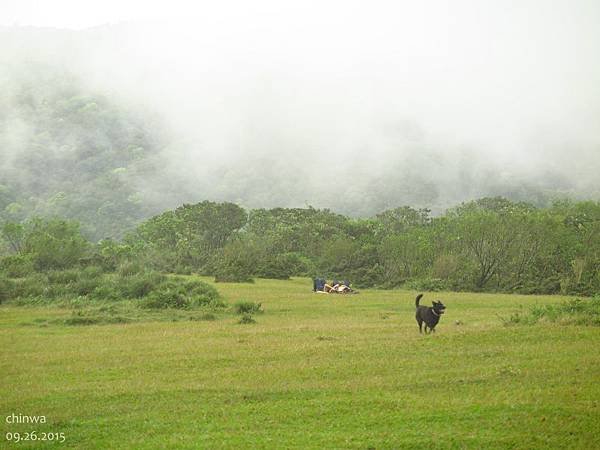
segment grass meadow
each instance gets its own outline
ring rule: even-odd
[[[286,449],[511,448],[600,448],[600,327],[567,325],[547,322],[506,326],[501,319],[524,307],[562,301],[561,297],[452,293],[425,294],[422,305],[440,297],[448,308],[434,335],[419,335],[414,316],[414,292],[366,290],[357,295],[344,296],[312,294],[310,280],[296,278],[289,281],[258,280],[253,284],[218,283],[217,287],[230,306],[239,301],[261,302],[264,312],[253,316],[257,323],[239,324],[239,316],[229,312],[216,312],[213,320],[199,320],[190,312],[161,312],[127,323],[76,326],[64,324],[73,311],[59,307],[2,305],[0,309],[0,407],[2,430],[0,448],[71,448],[94,449],[121,448],[150,449],[169,448]],[[7,442],[5,434],[33,432],[64,432],[64,443],[32,441]],[[46,415],[47,424],[7,424],[5,418],[9,414]]]

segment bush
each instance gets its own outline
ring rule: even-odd
[[[23,279],[14,282],[14,298],[30,298],[43,296],[48,287],[48,278],[43,274],[37,274],[37,273]]]
[[[139,306],[150,308],[169,308],[220,307],[225,306],[217,290],[212,286],[199,280],[188,280],[177,277],[170,277],[154,272],[142,272],[124,276],[103,273],[102,267],[90,266],[83,269],[54,270],[44,273],[35,273],[26,278],[12,280],[0,274],[0,302],[14,297],[20,304],[59,299],[83,301],[90,300],[107,300],[114,301],[124,299],[143,299]],[[120,273],[131,273],[128,269]]]
[[[421,291],[437,292],[447,290],[449,289],[448,283],[442,279],[430,278],[424,278],[420,279],[415,279],[409,280],[403,285],[407,289]]]
[[[0,276],[0,304],[8,300],[13,296],[14,290],[13,282],[4,276]]]
[[[120,277],[116,280],[117,287],[124,298],[141,298],[146,296],[150,293],[166,280],[166,276],[155,272],[144,272],[132,276]]]
[[[519,311],[512,314],[507,318],[500,316],[500,320],[506,325],[518,324],[527,325],[531,325],[543,320],[565,324],[600,326],[600,296],[583,299],[579,298],[567,300],[559,304],[541,305],[532,306],[528,311]]]
[[[120,265],[117,269],[117,274],[121,277],[133,276],[138,274],[144,271],[144,269],[141,264],[134,262],[127,262]]]
[[[215,282],[221,282],[254,283],[253,279],[250,272],[244,270],[233,268],[218,268],[215,274]]]
[[[119,288],[115,282],[111,280],[104,279],[102,283],[99,285],[91,292],[90,297],[96,299],[100,300],[104,300],[115,301],[123,298],[123,297]]]
[[[239,319],[238,323],[241,324],[252,324],[256,323],[256,322],[250,314],[245,314]]]
[[[279,255],[269,255],[260,265],[257,269],[255,275],[262,278],[277,279],[288,280],[292,274],[297,257],[287,254],[281,254]]]
[[[28,224],[24,242],[24,253],[30,257],[36,270],[44,271],[45,270],[70,268],[74,266],[85,256],[88,251],[90,244],[81,234],[79,225],[75,222],[58,219],[43,220],[39,219],[34,219]]]
[[[235,304],[234,308],[235,314],[250,314],[261,313],[263,312],[262,308],[261,303],[248,302],[244,301],[240,301]]]
[[[82,274],[81,271],[72,269],[73,270],[55,271],[50,271],[46,273],[47,278],[49,283],[54,284],[65,284],[74,283],[80,280]]]
[[[156,309],[174,308],[179,309],[186,309],[190,307],[190,301],[174,283],[164,283],[160,288],[150,293],[147,298],[142,304],[141,306],[145,308]]]
[[[182,287],[183,290],[190,299],[192,306],[207,306],[220,307],[225,305],[220,299],[220,296],[217,290],[213,286],[198,280],[194,280],[185,282]]]
[[[561,289],[561,283],[558,277],[554,276],[555,277],[550,277],[540,280],[527,280],[517,286],[513,286],[511,290],[513,292],[526,295],[531,294],[556,294],[560,293]]]
[[[81,278],[76,282],[71,285],[71,292],[79,296],[87,296],[95,292],[97,288],[101,286],[103,281],[102,278]]]
[[[217,291],[211,286],[201,281],[196,280],[183,282],[180,279],[174,278],[163,283],[155,290],[150,293],[147,299],[142,305],[143,307],[160,309],[165,308],[171,308],[186,309],[192,307],[202,306],[219,307],[224,306]]]
[[[248,242],[238,241],[232,241],[223,250],[222,254],[216,265],[215,274],[215,282],[253,282],[252,275],[257,263],[255,259],[252,245]]]
[[[190,275],[192,274],[192,270],[193,269],[188,266],[181,264],[177,264],[171,271],[172,273],[180,275]]]
[[[105,273],[104,269],[102,267],[98,266],[88,266],[81,270],[81,276],[83,277],[90,278],[103,277]]]
[[[0,272],[4,272],[8,277],[15,278],[20,278],[28,276],[34,272],[34,268],[33,263],[30,258],[22,255],[11,255],[5,257],[0,260]]]

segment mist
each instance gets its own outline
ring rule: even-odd
[[[110,1],[96,24],[68,8],[67,2],[57,2],[51,14],[29,14],[12,5],[20,20],[6,19],[0,33],[2,101],[9,104],[12,97],[6,87],[15,85],[30,65],[45,65],[73,77],[90,92],[100,93],[122,107],[159,115],[166,136],[161,151],[163,175],[149,179],[139,176],[135,181],[138,190],[164,207],[206,199],[234,201],[248,207],[300,206],[313,205],[356,216],[366,216],[399,205],[425,206],[437,212],[460,202],[484,196],[503,195],[519,200],[546,202],[560,196],[600,199],[600,58],[600,3],[593,1],[518,2],[456,1],[395,2],[260,2],[256,3],[226,2],[189,9],[175,2],[172,10],[145,9],[142,2],[126,2],[122,12]],[[8,167],[31,128],[26,121],[4,120],[0,166]]]

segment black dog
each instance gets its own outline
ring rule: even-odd
[[[416,306],[416,319],[419,326],[420,333],[422,333],[422,324],[425,323],[425,333],[435,332],[435,327],[438,323],[442,314],[444,314],[446,308],[441,301],[433,301],[433,307],[421,306],[419,304],[420,300],[423,296],[423,294],[419,294],[416,298],[415,304]]]

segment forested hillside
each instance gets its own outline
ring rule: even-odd
[[[0,162],[0,221],[19,221],[35,215],[64,217],[81,222],[85,235],[93,239],[117,237],[156,210],[156,203],[146,195],[149,191],[144,185],[157,177],[161,166],[159,157],[160,151],[165,144],[160,125],[155,117],[147,113],[119,107],[106,97],[84,88],[73,76],[44,65],[32,65],[26,70],[22,67],[13,67],[9,77],[0,81],[0,146],[2,158]]]
[[[456,136],[439,132],[436,124],[418,119],[399,91],[394,95],[401,109],[365,110],[370,95],[359,82],[354,90],[316,80],[257,73],[244,59],[222,67],[226,55],[210,53],[193,58],[173,57],[168,52],[148,50],[149,35],[160,29],[123,24],[76,31],[19,27],[0,28],[0,220],[18,221],[35,216],[59,216],[79,221],[85,236],[93,240],[122,237],[143,220],[184,203],[195,203],[205,199],[234,202],[247,208],[301,208],[312,205],[352,217],[371,217],[382,211],[404,205],[431,209],[434,217],[465,200],[499,196],[547,208],[557,199],[598,200],[600,187],[593,166],[598,151],[596,133],[574,129],[559,138],[539,128],[530,140],[509,141],[506,147],[471,122],[467,131],[456,130]],[[391,97],[385,95],[378,100],[385,106]],[[483,139],[470,139],[482,133]]]

